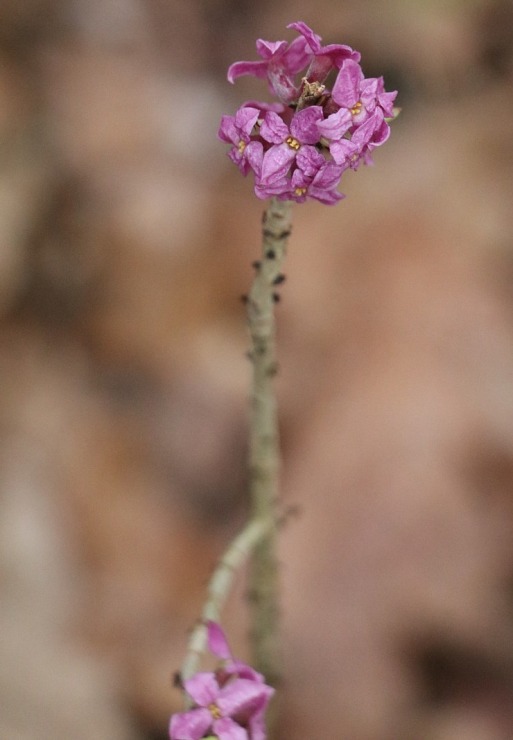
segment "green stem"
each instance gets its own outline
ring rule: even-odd
[[[250,600],[252,612],[252,665],[263,674],[269,684],[279,684],[279,582],[276,550],[278,481],[280,459],[277,410],[273,381],[277,368],[275,333],[275,305],[277,298],[276,287],[284,279],[281,272],[291,228],[291,202],[273,199],[265,212],[263,222],[263,249],[261,262],[257,264],[256,275],[247,300],[247,315],[252,344],[251,355],[253,370],[250,427],[250,490],[253,519],[267,522],[266,533],[254,548],[250,577]]]
[[[260,539],[266,534],[267,523],[260,519],[251,519],[244,528],[234,539],[228,547],[219,561],[209,581],[206,600],[203,607],[201,615],[192,632],[189,639],[187,652],[183,662],[180,674],[182,681],[188,679],[198,671],[200,661],[205,651],[207,635],[206,624],[209,620],[219,622],[222,609],[230,592],[234,578],[241,566]],[[187,709],[191,705],[186,696]]]

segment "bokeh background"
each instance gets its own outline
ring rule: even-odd
[[[245,448],[249,370],[243,308],[239,300],[251,281],[250,262],[259,256],[261,206],[216,139],[219,117],[249,98],[267,96],[262,83],[243,77],[233,88],[224,81],[227,65],[236,59],[255,59],[254,38],[287,39],[286,23],[304,19],[328,42],[346,42],[360,50],[368,76],[383,74],[403,109],[387,145],[375,155],[376,166],[344,175],[345,201],[333,209],[313,203],[297,208],[279,314],[280,398],[284,501],[297,511],[281,534],[285,672],[280,737],[337,740],[509,740],[513,735],[513,10],[510,0],[319,0],[315,1],[174,0],[3,0],[0,9],[0,736],[12,740],[165,740],[169,714],[181,705],[172,683],[211,568],[247,512]],[[243,582],[228,609],[225,622],[237,654],[247,655]]]

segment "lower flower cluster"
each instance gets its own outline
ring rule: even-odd
[[[264,62],[236,62],[229,70],[230,81],[245,73],[267,78],[271,89],[281,101],[269,104],[254,101],[243,104],[234,116],[223,115],[218,133],[220,139],[231,146],[229,156],[244,175],[254,173],[256,196],[262,199],[270,197],[301,202],[310,197],[331,206],[345,196],[337,191],[343,171],[371,163],[371,152],[386,141],[390,134],[389,122],[397,115],[393,105],[397,92],[385,92],[383,78],[365,78],[359,63],[360,55],[348,47],[339,45],[321,46],[320,39],[304,23],[298,22],[290,25],[300,33],[300,37],[288,45],[284,42],[258,42],[257,46]],[[332,90],[327,89],[322,80],[334,69],[337,74]],[[308,66],[299,83],[295,83],[294,76],[304,63]]]
[[[262,675],[249,666],[233,658],[224,634],[219,626],[213,622],[207,622],[207,629],[209,650],[222,660],[222,666],[214,672],[200,672],[184,681],[184,689],[194,702],[193,708],[186,712],[178,713],[171,717],[169,732],[170,740],[200,740],[204,738],[217,738],[221,740],[266,740],[265,711],[275,690],[266,685]]]

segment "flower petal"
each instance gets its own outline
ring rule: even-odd
[[[317,122],[317,127],[321,135],[331,140],[338,140],[342,138],[352,125],[352,117],[350,112],[345,108],[340,108],[338,111],[330,115],[325,120]]]
[[[271,687],[248,679],[236,679],[221,689],[216,703],[223,715],[233,717],[237,716],[247,718],[267,704],[274,691]]]
[[[248,106],[243,106],[235,113],[235,125],[244,136],[241,137],[248,143],[251,132],[260,115],[260,111],[258,109]]]
[[[267,736],[266,731],[265,712],[266,706],[260,711],[255,713],[251,716],[249,721],[248,728],[250,732],[250,736],[251,740],[266,740]]]
[[[232,654],[225,635],[220,625],[213,621],[209,620],[207,623],[207,641],[208,647],[211,653],[220,658],[225,660],[232,659]]]
[[[352,108],[359,99],[361,82],[364,78],[363,73],[358,63],[348,58],[342,65],[339,72],[333,87],[332,96],[336,103],[342,107],[347,108]]]
[[[330,152],[336,164],[349,167],[352,162],[356,163],[359,158],[361,148],[357,143],[347,139],[340,139],[342,140],[332,142],[330,146]]]
[[[287,126],[277,113],[273,111],[268,111],[263,120],[260,130],[260,135],[268,142],[274,144],[280,144],[285,141],[285,140],[289,134],[289,130]]]
[[[268,65],[266,61],[241,61],[231,64],[228,70],[227,75],[228,81],[233,84],[237,78],[246,75],[251,75],[261,79],[265,79],[267,75],[267,67]]]
[[[235,124],[235,120],[234,116],[224,115],[223,114],[218,132],[218,138],[222,141],[233,144],[237,144],[239,139]]]
[[[291,134],[302,143],[311,145],[316,144],[319,140],[320,136],[318,128],[318,123],[324,118],[321,106],[310,106],[295,114],[292,119],[290,126]]]
[[[279,144],[271,147],[263,156],[262,166],[260,178],[262,183],[269,184],[278,179],[286,175],[296,155],[295,151],[286,144]]]
[[[220,740],[248,740],[249,736],[245,729],[228,717],[225,717],[218,720],[215,720],[213,724],[213,729],[219,739]]]
[[[281,61],[282,65],[289,75],[295,75],[307,66],[311,58],[311,53],[308,45],[303,38],[300,37],[293,40],[285,51]]]
[[[212,724],[212,717],[209,711],[203,708],[191,710],[187,712],[174,714],[171,718],[170,722],[169,731],[170,740],[200,740]]]
[[[326,190],[332,190],[338,186],[344,168],[332,162],[328,162],[318,171],[313,180],[312,185],[319,189]]]
[[[206,707],[210,704],[215,702],[219,694],[219,686],[213,672],[199,672],[184,682],[184,688],[194,701],[197,704],[201,707]]]
[[[302,35],[307,42],[312,52],[318,51],[321,47],[321,38],[319,35],[314,33],[312,29],[305,23],[301,21],[297,21],[299,22],[294,22],[287,25],[287,28],[295,30]]]
[[[281,41],[271,42],[261,39],[257,39],[256,44],[257,52],[263,59],[268,60],[276,56],[281,56],[286,50],[288,45],[286,41]]]
[[[301,147],[296,156],[296,163],[300,171],[308,178],[313,178],[326,161],[322,154],[314,147],[306,145],[306,146]],[[297,169],[294,174],[299,171]]]

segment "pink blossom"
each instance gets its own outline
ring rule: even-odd
[[[320,136],[317,125],[323,118],[322,108],[318,106],[311,106],[300,111],[294,115],[288,126],[279,115],[271,111],[266,114],[260,128],[260,135],[264,141],[273,145],[264,154],[258,177],[259,184],[267,185],[281,179],[286,175],[293,163],[299,150],[305,145],[314,145],[319,142]]]
[[[332,162],[328,161],[313,147],[305,147],[297,157],[297,167],[291,176],[291,188],[290,199],[300,203],[309,198],[317,200],[328,205],[334,204],[346,196],[336,190],[339,184],[344,167],[339,166]]]
[[[199,672],[184,682],[184,688],[194,702],[194,707],[188,711],[173,715],[170,722],[169,735],[171,740],[199,740],[205,737],[207,732],[214,734],[220,740],[265,740],[265,712],[274,690],[264,683],[264,678],[249,666],[234,659],[221,628],[213,622],[207,622],[209,648],[214,654],[223,660],[224,665],[216,672]]]
[[[265,79],[267,78],[271,92],[285,103],[291,102],[298,97],[298,88],[295,82],[296,75],[307,66],[312,56],[306,40],[300,36],[290,43],[285,41],[269,42],[259,38],[256,43],[257,52],[263,61],[242,61],[233,63],[229,68],[227,78],[232,84],[239,76],[250,75]]]
[[[333,86],[332,97],[336,104],[350,113],[354,124],[361,123],[379,106],[388,117],[393,116],[393,105],[397,92],[385,93],[383,78],[365,78],[360,65],[352,59],[348,59],[343,62]]]
[[[390,134],[390,128],[385,119],[381,108],[376,108],[362,124],[351,128],[352,132],[350,136],[345,135],[346,129],[344,124],[339,128],[328,119],[338,116],[334,114],[319,125],[327,139],[333,138],[329,145],[330,152],[336,164],[341,165],[345,169],[349,168],[356,170],[362,161],[366,164],[373,163],[369,152],[386,142]]]
[[[241,75],[252,75],[263,79],[267,78],[271,92],[285,103],[294,102],[299,96],[301,84],[296,82],[296,76],[302,70],[309,81],[322,81],[332,68],[339,68],[343,60],[349,58],[359,62],[360,55],[348,46],[335,44],[326,46],[321,46],[321,37],[314,33],[312,29],[303,22],[299,21],[286,26],[297,31],[301,35],[289,43],[283,41],[271,42],[258,39],[256,44],[258,53],[263,61],[242,61],[233,63],[228,70],[228,80],[232,83]]]
[[[256,108],[247,106],[243,106],[236,112],[235,116],[224,115],[221,120],[218,136],[222,141],[233,145],[228,154],[230,158],[239,168],[242,174],[246,176],[250,170],[251,150],[263,146],[256,141],[252,140],[251,135],[260,115],[260,110]]]
[[[311,28],[301,21],[288,24],[287,28],[292,28],[302,35],[308,43],[312,53],[312,58],[310,62],[310,66],[306,74],[308,81],[317,81],[322,82],[333,68],[340,68],[344,60],[349,59],[359,62],[361,57],[360,53],[346,45],[332,44],[325,46],[321,46],[321,37],[313,32]]]
[[[265,103],[253,101],[242,106],[234,117],[223,116],[218,136],[232,147],[228,154],[244,175],[253,170],[255,178],[255,194],[261,199],[273,197],[301,202],[310,198],[331,205],[343,197],[337,190],[342,173],[349,168],[355,170],[362,164],[372,164],[371,151],[386,142],[390,134],[389,122],[395,117],[394,101],[398,92],[386,92],[382,77],[366,78],[359,64],[360,54],[348,46],[340,44],[322,45],[321,37],[301,20],[287,26],[299,34],[291,43],[285,41],[269,42],[259,39],[256,46],[262,61],[234,63],[227,73],[231,83],[240,75],[249,74],[267,80],[271,90],[281,102]],[[337,72],[332,91],[325,86],[326,77],[332,69]]]

